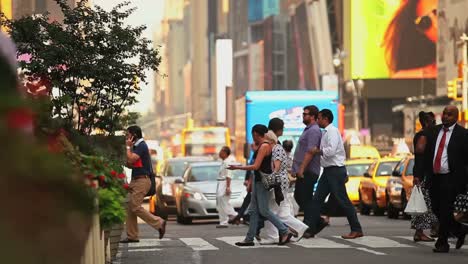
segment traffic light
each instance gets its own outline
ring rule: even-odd
[[[463,100],[462,99],[461,93],[462,89],[462,79],[460,78],[456,78],[447,82],[447,97],[457,101]]]

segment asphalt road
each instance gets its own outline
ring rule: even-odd
[[[224,229],[216,229],[217,220],[194,221],[194,224],[185,226],[177,224],[173,219],[168,222],[166,237],[162,240],[157,239],[158,233],[145,224],[140,224],[141,242],[128,245],[121,245],[117,260],[112,263],[131,264],[149,263],[168,264],[182,263],[187,264],[233,264],[256,263],[283,264],[293,261],[297,263],[376,263],[380,264],[393,263],[441,263],[468,263],[468,246],[466,245],[460,250],[455,250],[453,244],[449,254],[438,254],[432,253],[433,243],[414,243],[412,239],[413,231],[409,229],[409,220],[391,220],[382,216],[359,216],[360,220],[365,232],[365,237],[354,240],[345,241],[339,237],[349,232],[349,227],[345,218],[331,218],[331,225],[323,230],[317,238],[304,239],[297,243],[291,243],[285,246],[270,245],[245,248],[236,247],[234,243],[243,239],[248,229],[245,225],[234,226]]]

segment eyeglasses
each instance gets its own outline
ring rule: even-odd
[[[302,115],[305,116],[310,115],[310,113],[307,113],[303,112]]]
[[[414,22],[418,29],[422,31],[426,31],[431,27],[433,23],[432,18],[430,15],[431,13],[435,16],[437,16],[437,9],[433,9],[431,12],[423,16],[417,17]]]

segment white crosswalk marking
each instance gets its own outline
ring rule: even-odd
[[[373,254],[378,255],[388,255],[385,253],[376,251],[365,248],[355,248],[358,250]]]
[[[140,242],[136,243],[128,243],[127,246],[129,249],[132,248],[151,247],[157,246],[161,246],[161,242],[170,241],[172,240],[168,238],[164,238],[166,239],[140,239]],[[125,247],[125,245],[121,244],[120,247]]]
[[[294,243],[294,245],[297,245],[306,248],[352,248],[348,245],[339,243],[323,238],[315,237],[317,238],[303,239],[302,239],[298,242]]]
[[[421,245],[430,247],[434,247],[435,246],[435,242],[418,242],[417,245]],[[396,238],[400,238],[406,240],[413,241],[411,242],[415,243],[412,236],[395,236]],[[449,240],[449,242],[450,248],[454,249],[456,245],[456,242],[453,242]],[[468,250],[468,246],[466,245],[465,244],[462,248],[462,250]]]
[[[180,240],[188,246],[192,248],[193,250],[197,251],[214,250],[218,250],[218,248],[212,245],[203,239],[201,238],[180,238]]]
[[[243,249],[249,249],[268,248],[288,248],[287,246],[271,245],[260,245],[259,243],[255,242],[255,246],[251,247],[239,247],[234,244],[237,242],[243,241],[245,237],[243,236],[232,236],[228,237],[220,237],[216,239],[224,242],[232,246],[237,247]]]
[[[364,236],[364,237],[348,240],[351,243],[357,244],[368,247],[373,248],[397,248],[414,247],[406,244],[402,244],[396,241],[382,237],[372,236]],[[342,238],[338,236],[334,236],[337,238],[342,239]]]

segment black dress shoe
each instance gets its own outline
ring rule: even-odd
[[[456,244],[456,249],[460,249],[464,244],[466,235],[466,232],[465,234],[458,236]]]
[[[441,246],[436,246],[433,250],[434,253],[447,253],[449,252],[449,248],[450,248],[448,244]]]
[[[252,241],[243,241],[241,242],[236,242],[235,245],[241,247],[253,246],[256,244]]]
[[[329,225],[329,222],[323,220],[323,218],[321,218],[321,222],[317,225],[316,231],[314,235],[316,235],[322,231],[325,227]]]
[[[126,238],[126,239],[120,241],[120,243],[136,243],[140,242],[138,239],[136,240]]]

